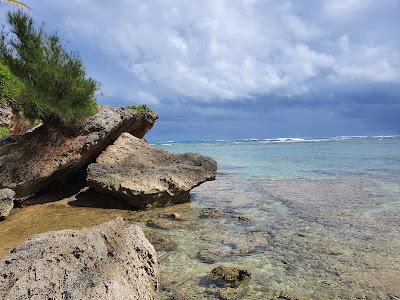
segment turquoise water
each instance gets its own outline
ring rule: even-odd
[[[270,179],[309,178],[339,178],[358,175],[370,177],[400,177],[400,137],[394,136],[388,137],[345,137],[314,139],[300,139],[223,141],[168,143],[155,143],[160,147],[168,151],[177,152],[197,152],[211,156],[219,162],[219,171],[223,173],[234,173],[240,176]]]
[[[187,217],[183,229],[171,228],[160,232],[178,244],[176,251],[161,253],[162,289],[167,299],[396,299],[400,299],[400,136],[388,137],[342,137],[318,139],[284,139],[155,143],[158,147],[174,152],[197,152],[214,157],[219,162],[219,174],[215,181],[206,183],[193,190],[191,203],[175,209]],[[209,271],[220,263],[245,268],[252,273],[252,281],[231,292],[231,298],[222,296],[220,288],[202,284]]]

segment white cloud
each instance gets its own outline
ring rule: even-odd
[[[332,22],[342,16],[361,14],[375,4],[371,0],[323,1],[320,15],[300,13],[292,1],[222,0],[184,1],[176,0],[166,1],[162,0],[150,1],[128,0],[114,1],[72,0],[66,5],[47,0],[46,9],[54,11],[56,6],[60,15],[56,18],[77,38],[95,47],[131,75],[132,88],[136,88],[139,97],[157,103],[164,95],[202,99],[206,101],[243,99],[271,93],[290,95],[305,93],[316,86],[314,80],[329,82],[332,78],[337,82],[360,81],[399,82],[399,50],[385,45],[376,46],[373,41],[354,40],[353,36],[345,31],[337,33],[323,23],[325,18]],[[323,47],[327,40],[332,47]]]
[[[138,90],[136,99],[134,99],[136,103],[153,104],[157,104],[159,103],[159,99],[156,97],[146,92],[142,91],[139,91]]]

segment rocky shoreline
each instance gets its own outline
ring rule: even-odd
[[[124,132],[128,132],[141,139],[150,130],[158,118],[157,114],[150,111],[140,113],[128,108],[120,108],[108,106],[102,106],[98,113],[76,127],[66,126],[58,128],[42,126],[21,136],[11,136],[0,141],[0,188],[9,188],[15,191],[17,198],[29,197],[54,182],[59,182],[64,180],[75,173],[84,171],[87,165],[95,160],[102,151],[111,144]]]
[[[14,207],[23,207],[30,204],[32,196],[55,186],[58,190],[69,189],[65,186],[70,179],[86,177],[87,186],[96,198],[104,197],[129,209],[152,209],[190,201],[190,190],[206,181],[215,180],[218,165],[212,158],[192,153],[172,154],[149,145],[143,138],[159,117],[152,110],[138,111],[128,108],[101,106],[99,112],[80,125],[59,128],[40,126],[24,134],[9,136],[0,140],[0,220],[6,219]],[[125,222],[121,217],[91,228],[45,232],[30,237],[20,245],[15,247],[0,260],[0,299],[48,298],[55,299],[156,299],[159,283],[159,271],[155,250],[138,226]],[[162,236],[147,231],[148,238],[156,244],[156,248],[174,249],[175,245]],[[169,226],[168,220],[181,220],[179,214],[173,214],[149,222],[148,227],[160,228]]]

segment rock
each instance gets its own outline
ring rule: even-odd
[[[145,237],[139,226],[126,224],[121,217],[115,220],[92,228],[81,230],[65,230],[45,233],[31,237],[4,257],[0,262],[0,299],[155,299],[159,283],[159,272],[155,250]]]
[[[215,263],[222,260],[224,258],[225,254],[223,249],[219,248],[207,248],[199,251],[196,256],[197,259],[204,263],[211,264]]]
[[[129,132],[140,138],[151,128],[158,117],[155,113],[149,112],[140,113],[128,108],[120,108],[108,106],[101,106],[99,112],[77,127],[50,128],[45,126],[41,126],[35,130],[24,135],[0,142],[0,188],[9,188],[15,191],[18,198],[26,197],[39,191],[51,183],[56,181],[65,179],[67,176],[84,168],[98,156],[106,147],[117,139],[122,132]]]
[[[176,250],[177,244],[172,241],[164,236],[154,231],[150,230],[144,230],[145,235],[147,239],[148,239],[155,249],[157,251],[172,251]]]
[[[224,300],[235,300],[246,299],[245,296],[247,291],[246,289],[236,288],[227,287],[225,288],[211,288],[207,289],[207,293],[217,299]]]
[[[8,104],[4,103],[0,103],[0,127],[4,127],[9,128],[12,134],[16,135],[20,135],[25,133],[36,125],[33,122],[26,118],[21,110],[17,106],[13,107]]]
[[[241,215],[237,215],[236,217],[238,221],[245,222],[251,222],[254,221],[250,218],[246,216]]]
[[[242,283],[250,279],[252,274],[247,270],[234,267],[220,265],[212,270],[208,276],[215,284],[219,286],[234,287],[238,287]]]
[[[89,165],[87,179],[88,185],[99,192],[109,194],[121,199],[130,206],[134,208],[148,208],[180,203],[189,201],[189,191],[204,182],[215,179],[218,164],[211,158],[197,154],[188,153],[184,154],[172,154],[152,146],[128,133],[123,133],[114,144],[110,146],[97,158],[96,163]]]
[[[5,127],[9,128],[11,127],[13,115],[13,111],[11,107],[7,105],[0,102],[0,127]]]
[[[163,230],[180,229],[185,228],[185,226],[186,224],[181,222],[177,222],[168,218],[162,218],[164,217],[158,218],[159,217],[148,220],[146,223],[147,226],[150,227]]]
[[[0,189],[0,220],[5,219],[9,214],[14,205],[13,203],[14,195],[15,197],[15,192],[9,189]]]
[[[229,288],[229,287],[227,288],[222,288],[218,290],[217,295],[221,300],[227,300],[240,299],[244,299],[239,297],[240,294],[238,289],[234,288]]]
[[[220,209],[212,208],[203,208],[201,211],[199,218],[204,219],[219,219],[225,217],[226,215],[224,211]]]
[[[231,254],[242,256],[246,256],[258,251],[261,250],[268,245],[268,241],[265,237],[262,232],[255,232],[251,233],[247,233],[243,235],[236,234],[235,236],[229,235],[225,235],[225,237],[221,240],[221,244],[232,248]]]
[[[181,214],[175,212],[171,212],[173,213],[170,213],[163,215],[163,217],[168,218],[175,221],[186,221],[187,219],[182,216],[181,215]]]

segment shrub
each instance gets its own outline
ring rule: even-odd
[[[155,113],[155,111],[150,108],[145,104],[141,105],[135,105],[129,106],[127,107],[135,111],[139,114],[142,114],[146,112],[147,111],[152,112],[150,113]]]
[[[11,132],[9,128],[5,127],[0,127],[0,139],[1,139],[6,136],[10,134],[11,134]]]
[[[46,35],[42,27],[36,29],[31,18],[22,12],[8,13],[8,20],[9,26],[3,30],[0,40],[0,59],[9,69],[12,73],[22,81],[25,87],[22,93],[16,95],[18,103],[22,108],[26,116],[32,119],[41,119],[44,123],[57,124],[66,124],[78,122],[97,112],[97,107],[95,96],[99,86],[97,82],[87,77],[79,55],[74,52],[66,52],[57,34]]]

